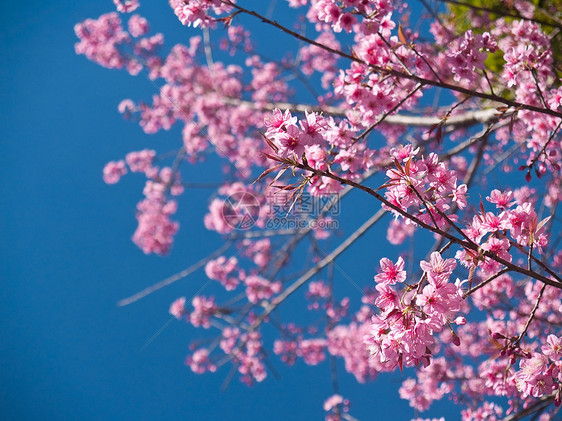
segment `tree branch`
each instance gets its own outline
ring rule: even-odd
[[[297,290],[316,274],[333,261],[350,246],[370,228],[377,222],[379,221],[386,212],[384,209],[381,209],[365,222],[342,243],[323,259],[287,288],[279,295],[266,307],[264,312],[259,316],[251,327],[251,331],[256,330],[269,315],[273,311],[287,298]]]
[[[121,300],[116,304],[119,306],[125,306],[135,302],[154,292],[190,275],[192,273],[203,266],[209,261],[216,257],[220,256],[224,252],[233,244],[229,241],[214,252],[187,268],[157,283],[152,285],[129,297]]]
[[[549,109],[522,103],[491,94],[481,92],[448,83],[425,78],[412,74],[405,73],[391,68],[382,68],[369,63],[355,56],[325,45],[304,36],[282,25],[275,21],[273,21],[258,13],[233,3],[228,0],[221,0],[221,2],[236,9],[237,11],[251,15],[259,19],[263,22],[273,26],[290,35],[296,38],[335,54],[366,66],[377,72],[390,75],[399,78],[411,80],[423,85],[428,85],[443,88],[468,95],[501,103],[517,109],[524,109],[562,118],[562,113]]]
[[[480,249],[479,245],[474,242],[460,239],[447,232],[429,225],[395,205],[371,188],[350,180],[342,178],[334,174],[324,171],[318,170],[302,163],[290,161],[287,160],[287,163],[303,170],[308,171],[316,175],[330,178],[344,184],[355,187],[367,193],[376,198],[388,207],[420,226],[432,232],[439,234],[456,243],[466,248],[474,251],[492,259],[501,264],[514,271],[538,280],[546,284],[562,290],[562,280],[559,276],[555,275],[555,281],[536,272],[515,265],[501,258],[492,252]],[[283,158],[278,159],[283,160]]]
[[[562,29],[562,25],[556,24],[551,23],[540,19],[532,18],[528,18],[524,17],[519,14],[508,12],[504,10],[496,10],[463,2],[456,0],[437,0],[443,3],[453,4],[476,10],[487,12],[493,14],[500,16],[508,17],[512,17],[518,19],[525,20],[537,23],[549,27]]]
[[[479,110],[471,110],[445,118],[440,117],[399,114],[389,115],[385,117],[385,123],[410,126],[415,127],[429,127],[441,124],[445,126],[456,126],[460,127],[469,126],[478,123],[484,124],[498,120],[506,116],[511,116],[517,110],[509,110],[503,113],[498,112],[496,108],[490,108]],[[231,105],[244,105],[254,109],[258,109],[264,111],[273,111],[274,109],[287,110],[303,113],[304,111],[322,113],[327,115],[345,117],[347,112],[353,110],[347,110],[341,107],[325,105],[321,106],[314,105],[283,102],[274,102],[257,104],[251,101],[229,98],[224,101]]]

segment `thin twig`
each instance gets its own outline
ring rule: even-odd
[[[541,397],[534,403],[526,407],[522,410],[518,412],[513,413],[503,419],[502,421],[514,421],[519,420],[526,417],[536,411],[539,411],[553,402],[555,397],[555,393],[550,395],[546,395]]]
[[[518,344],[526,333],[533,319],[538,308],[543,295],[544,291],[546,288],[546,284],[543,284],[540,291],[534,306],[531,312],[523,330],[517,338],[514,343],[514,344]]]
[[[255,321],[251,328],[252,331],[256,330],[269,315],[273,311],[284,301],[310,279],[325,267],[332,262],[378,221],[379,221],[386,212],[384,209],[381,209],[364,223],[343,242],[323,259],[287,288],[270,303],[262,314]]]
[[[476,291],[487,285],[495,279],[499,277],[508,272],[509,272],[509,269],[504,269],[487,279],[481,282],[476,286],[470,289],[466,292],[463,295],[464,300],[465,299]]]
[[[125,306],[135,302],[143,298],[152,293],[188,276],[206,264],[207,262],[220,255],[224,252],[231,246],[232,242],[229,241],[214,252],[187,268],[157,283],[152,285],[129,297],[121,300],[116,304],[119,306]]]

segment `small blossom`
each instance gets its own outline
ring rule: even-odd
[[[389,285],[393,285],[399,282],[404,282],[406,279],[406,271],[404,271],[404,260],[400,256],[395,264],[387,258],[380,259],[380,273],[375,276],[375,282]]]
[[[137,9],[140,5],[138,0],[113,0],[118,12],[123,13],[129,13]]]
[[[556,336],[552,334],[547,336],[546,344],[542,346],[542,350],[545,355],[549,357],[554,361],[559,360],[562,356],[562,338]]]
[[[120,179],[127,171],[125,166],[125,162],[122,160],[118,161],[112,161],[107,164],[106,165],[103,170],[103,177],[104,181],[108,184],[116,184]]]
[[[431,255],[430,262],[422,261],[420,262],[420,266],[427,274],[429,282],[436,287],[440,287],[447,282],[449,277],[457,266],[455,259],[450,258],[445,260],[444,261],[439,252],[433,252]]]
[[[177,299],[171,304],[169,311],[170,314],[176,318],[179,319],[185,314],[185,304],[186,300],[185,297],[181,297]]]

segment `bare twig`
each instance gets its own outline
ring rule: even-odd
[[[481,282],[476,286],[470,289],[466,292],[463,294],[463,298],[465,298],[465,299],[476,291],[487,285],[495,279],[510,271],[507,269],[503,269],[494,275],[485,280]]]
[[[159,290],[171,284],[188,276],[203,266],[209,261],[225,252],[231,245],[231,242],[228,242],[214,252],[187,268],[157,283],[152,285],[129,297],[121,300],[116,304],[119,306],[125,306],[135,302],[158,290]]]
[[[273,311],[286,299],[303,285],[311,278],[326,266],[331,263],[369,229],[377,222],[379,221],[386,212],[385,210],[381,209],[364,223],[341,244],[323,259],[287,288],[268,305],[265,310],[256,320],[250,330],[256,330],[269,315]]]
[[[534,317],[539,305],[543,295],[544,291],[546,288],[546,284],[543,284],[540,291],[536,301],[527,321],[523,330],[517,338],[514,343],[514,344],[518,344],[526,333]]]

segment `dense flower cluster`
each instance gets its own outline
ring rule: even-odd
[[[380,314],[373,316],[369,335],[364,340],[372,356],[380,359],[381,364],[391,369],[398,366],[415,366],[421,364],[428,366],[435,347],[435,335],[447,327],[451,329],[451,323],[463,324],[467,321],[462,317],[456,317],[462,306],[462,292],[460,282],[450,283],[449,279],[456,266],[455,259],[443,259],[438,252],[433,252],[429,262],[422,261],[420,265],[425,274],[417,284],[404,284],[407,275],[404,270],[404,262],[400,257],[396,264],[385,258],[380,261],[381,271],[376,277],[378,296],[375,303],[380,310]],[[400,293],[393,287],[396,283],[405,285]],[[453,343],[459,344],[458,337],[454,334]]]
[[[464,79],[471,81],[476,79],[476,69],[485,70],[484,62],[489,52],[493,52],[497,50],[496,42],[492,38],[490,34],[486,32],[483,34],[475,34],[470,30],[465,33],[463,38],[459,39],[452,43],[448,56],[452,61],[451,69],[454,74],[454,80],[458,82]]]
[[[179,227],[178,223],[170,220],[170,216],[174,214],[177,209],[177,205],[176,201],[166,199],[166,185],[161,183],[148,181],[143,192],[146,198],[137,204],[137,214],[138,226],[133,236],[133,241],[146,253],[166,254],[169,250],[173,241],[173,237],[176,233]]]
[[[466,208],[467,202],[466,196],[467,190],[466,184],[460,184],[455,171],[450,169],[445,163],[439,161],[437,154],[431,153],[425,158],[415,159],[419,149],[415,149],[410,145],[391,150],[395,166],[386,172],[389,180],[386,184],[385,196],[389,202],[404,211],[416,216],[421,222],[441,228],[446,227],[450,221],[457,221],[456,214],[444,215],[454,206],[460,209]],[[403,215],[393,210],[396,216]]]
[[[112,68],[121,68],[125,66],[127,61],[121,54],[119,50],[120,45],[128,41],[130,36],[122,29],[121,20],[117,13],[109,13],[96,20],[89,19],[79,24],[75,25],[75,33],[81,41],[75,45],[76,54],[83,54],[91,60],[105,67]]]
[[[205,32],[165,51],[163,34],[151,34],[147,18],[133,13],[124,24],[116,12],[76,24],[76,52],[103,66],[138,74],[143,70],[160,88],[149,102],[122,100],[117,110],[149,135],[178,126],[182,132],[176,151],[169,155],[149,149],[131,152],[123,159],[109,162],[102,171],[105,183],[115,184],[128,172],[145,175],[144,199],[137,206],[138,225],[132,240],[146,253],[167,254],[180,225],[171,219],[184,202],[183,192],[198,184],[182,178],[182,165],[201,165],[214,153],[224,170],[205,174],[205,186],[217,182],[202,223],[232,248],[209,256],[201,265],[218,293],[174,300],[168,312],[214,338],[195,344],[185,362],[195,373],[213,372],[230,363],[248,385],[265,380],[271,352],[285,363],[325,366],[336,358],[358,382],[372,381],[382,371],[404,370],[407,375],[398,392],[417,411],[427,411],[434,402],[452,396],[464,421],[501,419],[528,411],[542,421],[552,419],[562,398],[562,295],[559,205],[562,188],[561,163],[562,89],[560,78],[559,24],[555,2],[543,1],[539,7],[525,0],[494,2],[496,14],[465,4],[426,10],[434,18],[427,29],[408,26],[408,2],[389,0],[288,0],[286,4],[301,15],[295,28],[231,0],[170,0],[170,6],[182,25]],[[378,243],[369,259],[356,260],[368,272],[378,260],[378,272],[357,305],[335,281],[342,277],[361,290],[361,282],[348,276],[335,260],[381,219],[387,224],[375,235],[393,245],[382,253]],[[241,15],[256,18],[300,40],[296,57],[261,51]],[[359,214],[369,218],[349,236],[327,224],[338,221],[339,204],[353,187],[383,204],[355,203],[341,219],[351,225]],[[323,403],[327,421],[352,420],[348,401],[336,391]],[[300,293],[308,318],[276,311],[291,295]],[[114,0],[118,13],[130,13],[139,7],[137,0]],[[244,57],[227,63],[216,58],[231,54]],[[218,39],[211,30],[225,26]],[[215,46],[225,52],[212,59]]]
[[[183,0],[170,0],[169,2],[174,11],[174,12],[182,24],[195,27],[214,27],[216,24],[216,19],[208,15],[211,11],[218,15],[228,12],[231,9],[220,0],[191,0],[187,2]]]

